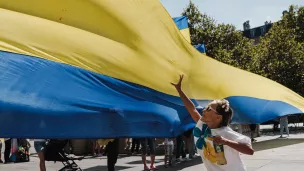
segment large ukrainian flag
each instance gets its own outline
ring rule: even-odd
[[[184,83],[184,88],[187,94],[199,105],[204,105],[213,99],[226,98],[230,101],[235,111],[234,122],[249,123],[260,123],[278,116],[293,113],[300,113],[304,111],[304,99],[300,96],[275,82],[248,72],[237,69],[221,63],[198,52],[182,35],[172,19],[158,1],[120,0],[122,1],[104,0],[0,0],[0,78],[0,137],[55,138],[100,138],[123,137],[164,137],[175,136],[195,125],[185,109],[175,89],[169,83],[177,80],[179,74],[185,74]]]

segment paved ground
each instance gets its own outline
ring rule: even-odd
[[[284,171],[288,170],[293,171],[302,171],[304,168],[304,134],[302,133],[290,135],[292,136],[287,139],[278,139],[276,135],[274,136],[265,136],[258,138],[258,141],[254,145],[256,152],[253,156],[241,155],[247,167],[248,171]],[[183,162],[181,163],[177,163],[175,167],[166,169],[163,165],[163,156],[157,156],[156,164],[160,170],[165,170],[169,171],[178,170],[186,171],[195,170],[205,171],[204,165],[203,165],[199,156],[190,161]],[[120,156],[117,165],[117,170],[126,171],[139,171],[143,169],[140,156]],[[5,164],[0,164],[0,171],[38,171],[38,158],[34,153],[31,157],[31,161],[27,163],[9,164],[3,165]],[[88,158],[77,162],[81,168],[87,171],[106,171],[106,157],[99,157],[97,158]],[[47,170],[57,170],[61,168],[63,164],[59,163],[47,162]]]

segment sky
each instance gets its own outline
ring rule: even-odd
[[[251,28],[257,27],[263,25],[265,21],[270,21],[274,22],[280,20],[283,11],[288,9],[291,4],[297,5],[304,6],[304,0],[192,0],[195,5],[199,8],[200,12],[205,13],[212,17],[219,23],[232,24],[236,26],[238,30],[243,30],[243,23],[248,20],[250,21]],[[159,0],[167,10],[172,17],[176,17],[180,16],[184,8],[189,4],[189,0]]]

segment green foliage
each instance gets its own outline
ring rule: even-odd
[[[258,63],[257,68],[255,69],[257,73],[269,78],[282,84],[298,93],[303,96],[304,94],[303,90],[304,84],[304,37],[303,33],[304,29],[303,25],[304,21],[304,7],[298,8],[291,5],[289,11],[283,16],[281,21],[274,24],[270,31],[266,35],[265,37],[261,38],[261,42],[256,47],[256,51],[258,52],[258,56],[256,60]]]

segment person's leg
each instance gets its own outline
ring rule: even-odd
[[[97,147],[97,155],[100,156],[101,154],[101,148],[98,142],[98,141],[97,139],[95,144],[96,144],[95,150]]]
[[[147,139],[141,139],[142,153],[142,161],[144,165],[144,170],[149,170],[149,167],[148,169],[146,161],[147,147]]]
[[[187,153],[188,151],[189,157],[191,153],[190,152],[190,137],[186,136],[185,137],[185,144],[186,148],[185,152]]]
[[[182,159],[185,159],[186,157],[185,144],[183,137],[182,136],[182,140],[181,151]]]
[[[185,145],[186,149],[185,152],[188,152],[189,156],[189,158],[192,158],[192,151],[191,147],[192,149],[191,138],[192,132],[193,130],[191,129],[189,130],[188,130],[184,133],[185,141]]]
[[[185,134],[186,144],[187,150],[189,154],[189,158],[193,158],[194,152],[193,145],[194,145],[193,141],[194,142],[192,133],[192,129],[186,132],[188,133]]]
[[[45,162],[44,150],[45,146],[45,142],[36,142],[35,140],[34,145],[34,147],[38,155],[39,161],[39,165],[40,171],[46,171]]]
[[[150,169],[153,170],[157,170],[155,166],[154,168],[155,158],[155,147],[156,149],[155,145],[156,141],[155,143],[155,138],[149,138],[148,141],[149,146],[150,150],[150,156],[151,162]]]
[[[169,152],[169,145],[167,144],[164,145],[165,154],[164,161],[165,167],[169,166],[168,165],[168,160],[169,154],[168,156]]]
[[[104,154],[104,156],[108,154],[108,146],[107,144],[104,148],[103,156]]]
[[[136,141],[136,139],[134,138],[132,138],[131,152],[133,154],[135,149]]]
[[[179,153],[181,153],[182,141],[181,135],[180,135],[176,137],[176,141],[177,145],[176,150],[176,159],[178,160],[179,159],[181,154]]]
[[[280,134],[281,136],[279,137],[283,137],[283,133],[284,125],[282,121],[280,119]]]
[[[115,154],[114,162],[116,165],[119,153],[119,141],[120,141],[118,138],[114,140],[113,143],[114,145],[112,146],[115,146],[115,149],[113,153]]]
[[[139,139],[135,139],[136,141],[135,146],[136,144],[136,152],[139,153],[140,144],[140,140]]]
[[[9,163],[10,161],[11,146],[11,139],[7,139],[9,140],[5,140],[5,146],[4,157],[5,163]]]
[[[0,139],[0,163],[3,163],[1,156],[2,152],[2,141]]]
[[[165,167],[168,167],[168,157],[167,153],[164,157],[164,163]]]
[[[195,152],[194,137],[192,133],[190,137],[190,140],[189,145],[190,143],[189,147],[190,145],[189,149],[190,147],[189,158],[193,158],[194,154],[195,156]]]
[[[251,141],[254,142],[255,141],[254,136],[256,129],[256,124],[249,124],[250,129],[251,133]]]
[[[45,163],[44,152],[39,152],[37,153],[40,161],[39,163],[40,171],[46,171]]]
[[[289,131],[288,122],[287,119],[284,123],[284,126],[287,134],[289,137]]]
[[[169,165],[172,166],[172,161],[173,155],[174,145],[170,145],[169,148]]]
[[[260,126],[260,124],[257,124],[257,136],[260,137],[261,137]]]
[[[91,139],[92,145],[92,155],[95,156],[96,154],[96,141],[94,138],[92,141]]]
[[[113,142],[109,142],[107,145],[108,152],[107,153],[107,165],[108,171],[114,171],[115,169],[115,165],[113,160],[114,156],[113,152],[112,152],[114,147],[113,144]]]
[[[117,161],[119,150],[119,139],[115,139],[114,141],[108,143],[107,148],[108,146],[107,162],[108,171],[115,171],[115,165]]]
[[[126,146],[125,147],[125,151],[129,151],[130,149],[130,138],[126,138],[125,141]]]

